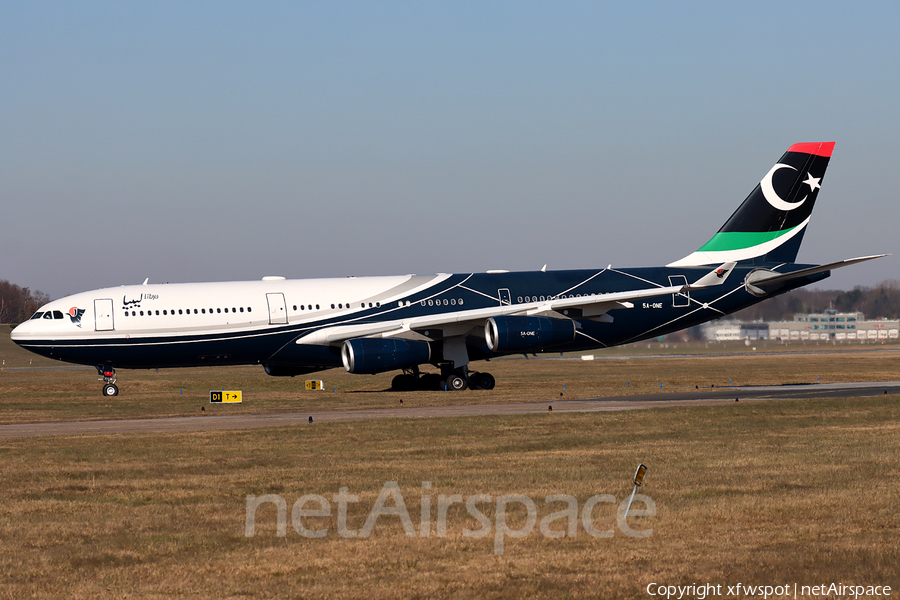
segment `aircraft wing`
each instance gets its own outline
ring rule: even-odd
[[[598,318],[612,320],[605,314],[611,310],[633,308],[635,301],[684,292],[722,284],[734,266],[734,262],[721,265],[693,283],[684,285],[654,287],[586,296],[548,299],[549,300],[443,313],[376,323],[338,325],[313,332],[297,340],[296,344],[337,345],[347,340],[363,337],[394,337],[429,340],[465,335],[474,328],[482,326],[488,318],[500,316],[548,316],[558,318]]]

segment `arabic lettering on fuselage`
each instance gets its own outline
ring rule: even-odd
[[[159,296],[155,294],[141,294],[137,299],[133,299],[129,300],[126,296],[123,296],[123,308],[140,308],[140,303],[144,300],[155,300],[159,298]]]

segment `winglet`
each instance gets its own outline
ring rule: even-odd
[[[737,264],[736,262],[726,262],[708,273],[693,283],[686,286],[686,290],[699,289],[720,285],[726,280],[728,276]]]

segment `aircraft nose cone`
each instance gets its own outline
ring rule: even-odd
[[[25,322],[20,324],[12,330],[10,337],[15,343],[19,344],[24,341],[30,337],[29,335],[31,332],[32,327],[30,321]]]

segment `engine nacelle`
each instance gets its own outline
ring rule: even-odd
[[[355,374],[374,374],[416,366],[431,361],[431,349],[429,343],[424,341],[414,341],[402,339],[358,338],[343,342],[341,355],[344,368],[349,372]]]
[[[568,319],[561,319],[542,317],[512,316],[489,317],[485,325],[485,337],[488,348],[494,352],[518,352],[539,350],[545,347],[573,341],[575,337],[575,321]]]

